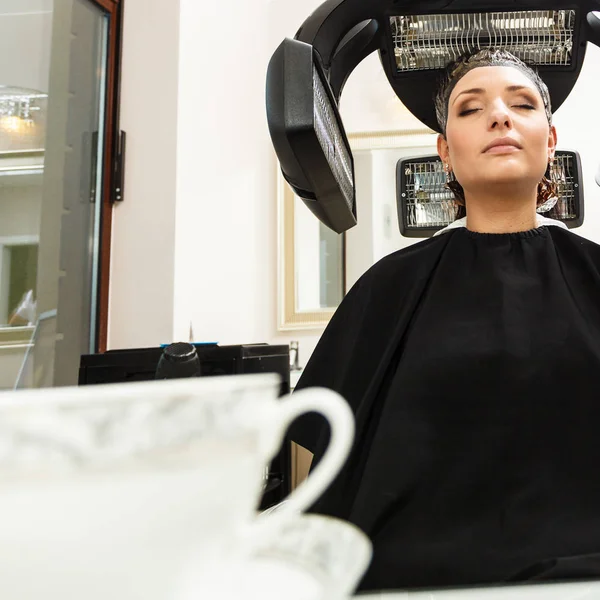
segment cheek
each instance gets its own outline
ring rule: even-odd
[[[528,145],[530,150],[531,162],[539,169],[545,171],[548,163],[548,130],[537,130],[539,131],[532,132],[529,138],[530,142]]]
[[[474,149],[474,145],[464,138],[450,147],[450,159],[454,176],[463,186],[469,186],[472,179],[477,178],[477,174],[481,172],[477,167],[477,157]]]
[[[462,170],[463,164],[468,164],[471,162],[473,155],[477,153],[478,144],[476,136],[472,133],[468,132],[466,126],[456,130],[447,128],[447,136],[450,159],[454,170],[458,172]]]

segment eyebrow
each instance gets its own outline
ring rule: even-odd
[[[453,105],[457,101],[460,96],[464,94],[480,94],[485,93],[486,90],[482,88],[470,88],[459,93],[452,103]],[[505,87],[505,91],[512,92],[523,90],[527,90],[534,91],[529,86],[521,85],[513,85]]]

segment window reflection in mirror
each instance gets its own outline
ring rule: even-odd
[[[33,324],[35,311],[35,300],[37,296],[37,269],[42,192],[43,152],[38,150],[23,150],[11,151],[5,149],[0,155],[0,326],[21,326]],[[28,131],[37,130],[35,144],[39,143],[40,123],[34,122],[20,126]],[[1,142],[6,144],[6,138]]]
[[[43,183],[46,104],[46,94],[27,88],[0,86],[0,389],[9,389],[15,385],[19,372],[31,346],[37,314],[37,283]]]
[[[36,284],[38,249],[38,244],[23,244],[19,245],[8,245],[3,247],[3,272],[7,270],[7,275],[4,279],[4,284],[1,289],[2,299],[8,297],[7,307],[14,307],[7,320],[9,325],[34,325],[36,310]]]

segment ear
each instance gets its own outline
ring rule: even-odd
[[[448,146],[447,142],[445,138],[442,134],[439,134],[437,140],[437,150],[440,157],[443,163],[448,164],[450,163],[449,158],[449,153]]]
[[[557,143],[557,135],[556,128],[553,124],[550,128],[548,139],[548,158],[553,159],[555,155]]]

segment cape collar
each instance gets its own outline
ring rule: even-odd
[[[563,228],[568,229],[566,225],[563,222],[545,217],[539,214],[536,214],[536,228],[544,226],[555,226]],[[456,220],[446,227],[436,232],[433,236],[437,236],[448,232],[454,229],[466,227],[467,218],[465,217]]]

